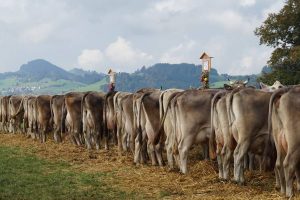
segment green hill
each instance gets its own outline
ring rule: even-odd
[[[71,91],[107,91],[108,77],[104,74],[98,73],[94,71],[87,71],[77,68],[67,71],[47,61],[41,59],[37,59],[29,62],[21,66],[19,71],[15,72],[0,73],[0,95],[17,94],[59,94]],[[177,88],[186,89],[192,87],[197,89],[200,85],[201,66],[187,63],[177,64],[159,63],[149,67],[143,67],[132,73],[121,72],[117,74],[116,90],[121,91],[128,91],[132,92],[144,87],[150,87],[167,89],[170,88]],[[227,79],[229,78],[233,80],[246,80],[249,76],[252,85],[256,85],[256,79],[257,75],[243,76],[232,76],[225,74],[220,75],[215,68],[210,71],[210,85],[214,88],[222,88],[224,83],[228,83]]]

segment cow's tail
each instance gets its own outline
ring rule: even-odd
[[[160,111],[160,125],[157,134],[155,134],[154,143],[156,145],[158,144],[163,133],[164,122],[166,118],[167,114],[170,109],[171,101],[177,96],[179,92],[175,92],[171,94],[168,100],[166,109],[164,112],[163,102],[164,92],[160,97],[159,101]]]
[[[107,116],[107,110],[108,102],[107,102],[109,97],[112,95],[113,95],[117,92],[108,92],[105,96],[103,108],[103,118],[104,136],[105,137],[108,139],[108,131]]]
[[[163,91],[160,95],[159,100],[159,110],[160,118],[161,120],[164,114],[164,112],[163,101],[164,95],[166,92],[167,91]]]
[[[118,97],[120,94],[120,92],[117,92],[114,96],[113,100],[114,110],[115,108],[114,112],[115,110],[114,115],[114,120],[116,123],[117,124],[118,124],[117,119],[117,112],[120,112],[120,107],[119,106],[121,105],[118,105]]]
[[[216,140],[215,129],[214,118],[216,117],[215,115],[217,111],[216,110],[216,105],[217,103],[220,99],[226,93],[225,91],[221,91],[216,94],[215,95],[212,100],[211,105],[211,132],[209,140],[209,154],[211,159],[215,159],[216,157]]]
[[[24,99],[25,98],[27,97],[23,97],[18,108],[17,112],[12,115],[11,116],[12,119],[14,119],[19,115],[21,114],[24,109],[23,105]]]
[[[109,93],[108,92],[105,96],[103,104],[103,133],[104,137],[108,139],[108,134],[107,119],[107,101]]]
[[[66,121],[67,111],[65,102],[65,98],[64,96],[62,107],[62,112],[61,127],[61,135],[66,132]]]
[[[36,97],[35,100],[35,115],[36,115],[34,123],[35,125],[36,132],[38,133],[39,129],[38,124],[38,117],[39,119],[38,112],[38,98],[40,97]]]
[[[53,99],[57,97],[57,95],[53,95],[50,99],[50,110],[51,112],[50,125],[52,127],[54,123],[54,119],[53,106]]]
[[[235,115],[234,115],[232,103],[233,103],[233,98],[234,94],[235,94],[240,91],[240,88],[235,88],[237,89],[232,90],[228,95],[226,99],[226,106],[227,114],[229,125],[229,131],[232,135],[232,126],[235,119]]]
[[[86,97],[91,93],[89,92],[88,92],[84,93],[84,95],[82,96],[81,103],[81,119],[83,119],[84,107]]]
[[[141,133],[142,132],[141,121],[142,113],[141,115],[142,110],[142,106],[144,109],[144,104],[143,102],[145,98],[146,97],[150,95],[152,93],[147,93],[143,94],[140,98],[140,104],[137,111],[138,115],[137,120],[138,118],[138,124],[137,122],[139,132]]]

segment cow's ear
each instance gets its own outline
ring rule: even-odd
[[[261,89],[265,89],[269,87],[269,86],[261,82],[260,81],[260,85]]]
[[[227,84],[224,84],[224,88],[227,90],[232,90],[232,86]]]

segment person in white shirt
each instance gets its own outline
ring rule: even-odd
[[[115,86],[116,76],[116,72],[113,72],[111,68],[108,72],[109,78],[110,78],[109,89],[110,92],[114,92],[115,90]]]

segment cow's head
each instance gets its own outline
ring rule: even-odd
[[[275,81],[273,85],[271,86],[268,85],[261,82],[260,83],[261,90],[268,92],[272,92],[276,90],[277,89],[282,88],[285,86],[283,85],[278,81]]]
[[[232,90],[236,88],[240,88],[244,87],[248,84],[249,80],[249,76],[248,79],[245,81],[239,80],[235,81],[231,81],[228,77],[229,84],[224,84],[224,88],[227,90]]]

